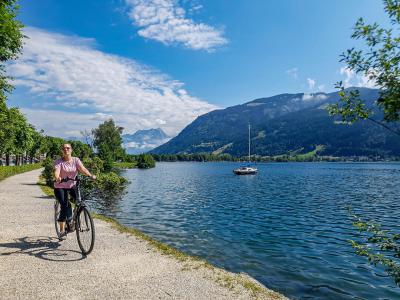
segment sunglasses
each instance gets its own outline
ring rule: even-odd
[[[72,148],[70,147],[64,147],[61,149],[66,150],[68,150]]]

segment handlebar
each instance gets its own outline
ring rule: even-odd
[[[75,178],[65,177],[67,178],[62,178],[61,181],[58,182],[59,183],[67,182],[68,181],[72,181],[79,182],[79,179],[77,178],[73,179]],[[53,182],[57,182],[58,181],[55,181]]]
[[[72,178],[66,177],[67,178],[63,178],[61,181],[61,182],[74,181],[76,182],[80,180],[76,178]]]

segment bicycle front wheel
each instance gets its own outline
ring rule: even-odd
[[[61,210],[61,206],[58,200],[55,200],[54,203],[54,217],[55,227],[56,233],[58,238],[60,238],[61,234],[59,222],[58,222]]]
[[[95,238],[95,230],[93,220],[89,212],[86,207],[81,207],[77,214],[76,221],[76,228],[77,238],[78,244],[83,254],[87,255],[93,250]]]

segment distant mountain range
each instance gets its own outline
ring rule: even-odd
[[[123,146],[128,154],[138,154],[147,152],[168,141],[170,137],[166,135],[164,131],[159,128],[155,128],[157,129],[139,130],[132,134],[126,134],[122,135],[123,142]]]
[[[263,156],[270,156],[294,153],[298,154],[305,153],[318,149],[320,155],[347,156],[400,156],[400,137],[368,121],[358,122],[350,126],[339,122],[328,114],[325,108],[328,104],[339,102],[338,92],[333,93],[293,94],[283,94],[271,97],[257,99],[244,104],[213,111],[200,116],[185,128],[178,135],[150,152],[158,154],[194,153],[205,152],[217,154],[226,153],[237,156],[247,155],[248,139],[248,123],[252,126],[251,132],[252,153]],[[368,107],[372,107],[379,95],[379,91],[375,89],[359,88],[362,99],[366,101]],[[383,117],[377,110],[375,118],[379,120]]]

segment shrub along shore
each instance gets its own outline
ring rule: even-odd
[[[42,165],[40,163],[36,163],[34,164],[30,164],[18,166],[0,166],[0,180],[2,180],[8,177],[18,174],[30,171],[37,169],[42,168]]]

